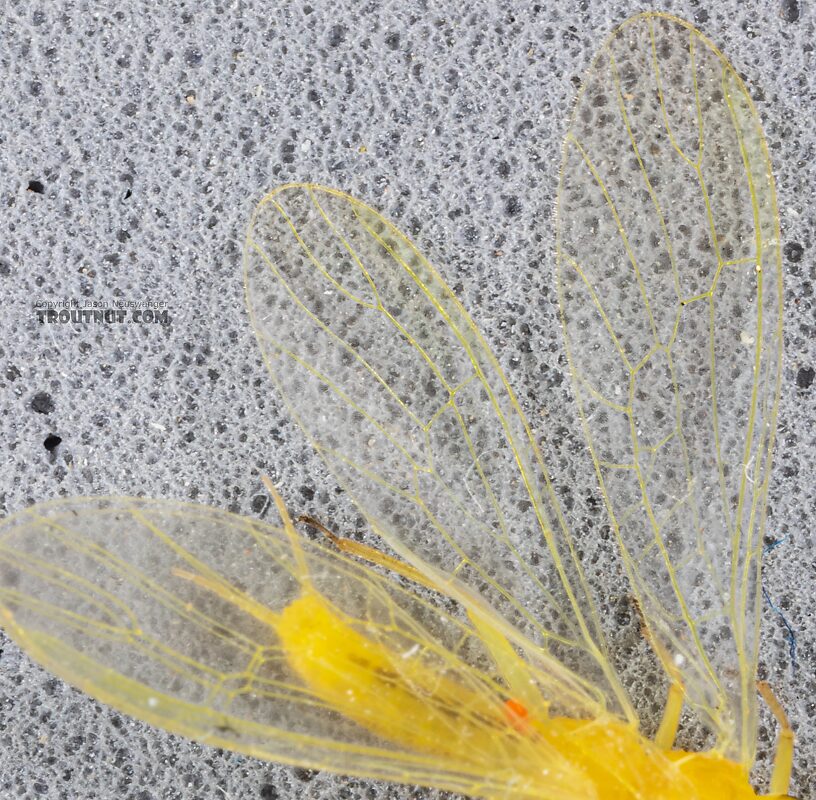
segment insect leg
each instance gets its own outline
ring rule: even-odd
[[[339,537],[318,521],[309,515],[302,515],[297,518],[297,522],[303,522],[321,531],[342,552],[387,569],[413,582],[435,591],[440,591],[439,587],[431,581],[418,570],[397,558],[384,553],[374,548],[347,538]]]
[[[668,750],[672,747],[678,730],[685,692],[683,685],[676,671],[672,667],[672,661],[665,649],[656,638],[652,636],[638,598],[633,595],[634,606],[639,616],[641,633],[650,644],[662,663],[667,668],[672,681],[670,686],[662,719],[655,737],[655,742],[661,749]]]
[[[283,500],[280,494],[270,480],[267,475],[262,475],[261,478],[263,484],[272,497],[284,526],[285,532],[290,543],[298,572],[298,577],[305,582],[309,576],[305,556],[300,545],[300,541],[291,520]]]
[[[759,691],[780,726],[780,731],[770,784],[770,795],[785,797],[790,783],[792,768],[794,744],[794,734],[789,722],[787,715],[767,682],[761,681],[756,684]]]
[[[682,684],[675,678],[670,686],[663,717],[655,737],[655,742],[660,749],[670,750],[676,737],[683,705],[683,701],[685,692]]]

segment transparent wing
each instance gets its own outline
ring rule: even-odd
[[[755,685],[760,599],[759,571],[780,379],[782,290],[778,216],[770,162],[760,123],[745,87],[725,57],[691,25],[670,16],[647,13],[634,18],[615,31],[599,52],[589,72],[566,139],[557,214],[559,292],[568,351],[584,429],[636,594],[669,672],[682,678],[689,700],[708,720],[722,749],[748,765],[753,761],[756,734]]]
[[[484,797],[541,797],[542,779],[557,800],[577,797],[583,780],[577,769],[539,738],[522,731],[508,713],[508,695],[483,644],[467,624],[344,557],[279,528],[200,505],[126,498],[78,498],[40,505],[3,520],[0,530],[0,618],[5,629],[30,656],[59,676],[98,699],[143,721],[209,744],[268,759],[369,777],[427,785]]]
[[[599,622],[571,540],[525,418],[491,351],[447,285],[408,239],[374,210],[342,192],[310,184],[282,186],[260,202],[252,221],[246,242],[246,276],[248,303],[255,330],[270,371],[293,416],[367,518],[372,529],[409,562],[469,608],[476,604],[509,624],[504,633],[527,652],[547,651],[554,671],[559,662],[574,673],[569,680],[579,686],[565,707],[562,697],[546,696],[572,715],[596,715],[603,706],[636,719],[603,648]]]

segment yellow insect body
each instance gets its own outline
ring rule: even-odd
[[[533,717],[521,703],[507,694],[484,693],[490,679],[484,675],[478,691],[426,662],[418,644],[399,651],[368,636],[317,592],[306,591],[276,615],[218,582],[177,570],[176,575],[188,579],[246,610],[273,629],[289,667],[312,692],[330,708],[385,740],[417,753],[425,753],[454,771],[480,771],[489,782],[503,787],[495,797],[576,797],[600,800],[635,800],[643,796],[656,800],[684,800],[692,796],[701,800],[748,800],[756,797],[740,766],[716,753],[691,753],[680,750],[664,750],[638,732],[636,727],[608,715],[588,720],[549,716]],[[289,537],[296,535],[277,496]],[[298,559],[307,579],[308,571],[302,559]]]
[[[532,718],[522,704],[512,698],[487,697],[425,665],[416,645],[401,653],[383,645],[358,630],[319,595],[309,591],[288,605],[279,617],[261,611],[262,620],[273,627],[289,665],[313,694],[333,709],[389,742],[449,763],[449,769],[478,770],[506,787],[496,796],[537,797],[577,797],[604,800],[634,800],[642,796],[658,800],[685,800],[691,796],[703,800],[748,800],[756,796],[739,765],[715,753],[691,753],[680,750],[663,750],[638,732],[637,728],[610,716],[589,720],[561,717]],[[209,585],[210,590],[224,594],[217,585]]]
[[[408,654],[390,651],[346,625],[317,595],[305,595],[286,608],[276,629],[292,668],[329,706],[386,740],[448,762],[451,769],[480,770],[506,786],[496,797],[565,797],[604,800],[634,800],[645,796],[654,800],[723,800],[748,800],[756,796],[741,766],[715,753],[689,753],[681,750],[665,751],[640,734],[636,728],[611,717],[581,721],[565,717],[531,718],[514,701],[488,703],[482,696],[418,664]]]
[[[103,702],[167,730],[252,756],[366,777],[429,786],[497,800],[734,800],[785,795],[790,777],[793,737],[768,689],[763,690],[783,728],[769,795],[756,795],[749,780],[756,753],[756,686],[761,548],[780,380],[781,286],[778,216],[767,148],[748,92],[724,56],[692,26],[665,14],[635,16],[610,35],[590,69],[565,144],[556,223],[560,307],[578,410],[620,555],[649,642],[667,677],[666,713],[654,740],[642,734],[641,717],[611,660],[606,620],[522,407],[478,329],[442,278],[403,234],[369,206],[342,192],[311,184],[284,185],[263,199],[251,220],[244,254],[249,313],[270,373],[291,414],[391,554],[334,538],[321,544],[296,531],[276,490],[271,490],[284,527],[180,502],[124,498],[74,498],[36,506],[7,518],[0,527],[0,622],[30,657]],[[709,731],[712,748],[699,754],[672,748],[684,707]]]

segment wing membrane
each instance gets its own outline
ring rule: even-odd
[[[40,505],[4,520],[0,528],[0,615],[5,629],[28,654],[60,677],[115,708],[166,730],[256,757],[370,777],[433,786],[478,796],[505,797],[510,785],[517,797],[540,797],[541,775],[551,771],[552,797],[567,798],[581,776],[554,749],[509,725],[505,703],[508,696],[488,653],[470,627],[432,603],[336,553],[267,524],[199,505],[118,497],[73,499]]]
[[[753,762],[756,732],[755,685],[759,615],[759,571],[781,366],[781,268],[778,217],[768,152],[758,118],[746,89],[727,59],[691,25],[666,15],[644,13],[614,31],[590,68],[565,144],[557,217],[559,294],[567,346],[583,425],[635,590],[669,672],[682,678],[689,700],[707,717],[722,749],[747,765]]]
[[[488,613],[483,598],[511,625],[505,633],[530,652],[544,647],[552,656],[550,670],[574,672],[568,681],[581,683],[568,713],[595,715],[603,705],[635,718],[604,652],[599,624],[575,551],[524,416],[492,353],[447,285],[405,236],[368,206],[341,192],[311,184],[283,186],[262,200],[251,223],[246,246],[247,297],[254,326],[271,373],[292,414],[336,476],[349,491],[375,531],[404,558],[471,609],[477,603]]]

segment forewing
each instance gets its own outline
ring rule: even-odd
[[[246,245],[247,301],[258,339],[271,373],[295,420],[365,515],[372,529],[403,557],[468,607],[478,604],[511,625],[505,633],[528,652],[543,647],[570,670],[586,678],[579,691],[555,692],[564,712],[595,715],[604,704],[633,716],[603,649],[598,620],[574,549],[524,416],[491,351],[442,278],[403,234],[370,207],[341,192],[311,184],[284,185],[262,200],[251,223]]]
[[[672,17],[648,13],[629,20],[602,47],[587,76],[566,140],[557,212],[559,295],[576,396],[602,488],[642,610],[670,674],[681,678],[689,701],[706,716],[724,751],[747,764],[752,763],[756,737],[755,686],[760,599],[759,571],[780,379],[782,290],[778,215],[770,162],[760,123],[746,88],[726,58],[693,27]]]
[[[6,519],[0,526],[0,621],[9,634],[35,660],[90,695],[134,717],[201,742],[276,761],[370,777],[433,786],[479,796],[539,796],[541,775],[550,771],[553,797],[568,798],[579,776],[563,759],[511,725],[504,704],[507,698],[486,651],[467,625],[385,578],[317,544],[298,540],[267,524],[200,505],[122,498],[77,498],[37,506]],[[313,614],[306,620],[300,648],[282,635],[284,616],[306,597],[320,599],[312,607],[335,614],[338,626],[322,629]],[[334,670],[354,672],[357,682],[330,701]],[[364,642],[341,667],[342,647],[330,647],[332,636]],[[316,666],[324,670],[322,683],[303,679]],[[354,708],[363,725],[342,712]]]

